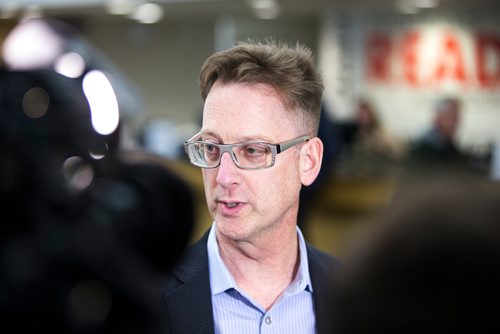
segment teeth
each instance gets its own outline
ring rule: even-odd
[[[237,206],[237,203],[227,203],[226,206],[230,208],[233,208]]]

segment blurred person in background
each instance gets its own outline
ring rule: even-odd
[[[345,259],[346,263],[334,282],[336,289],[334,296],[335,307],[332,312],[333,334],[392,333],[495,333],[499,331],[498,310],[500,306],[500,207],[497,202],[500,197],[500,185],[483,178],[459,175],[448,176],[400,189],[392,208],[363,235],[351,240],[352,248]]]
[[[110,98],[110,90],[102,89],[106,76],[95,67],[87,68],[73,78],[54,71],[54,62],[14,64],[13,60],[41,59],[40,53],[58,55],[49,42],[41,51],[15,58],[5,57],[5,67],[0,68],[0,205],[4,217],[0,226],[0,316],[5,327],[21,332],[41,331],[71,333],[164,333],[165,325],[158,293],[160,278],[167,273],[179,257],[188,241],[194,221],[191,189],[178,177],[158,163],[128,154],[120,149],[119,120],[107,131],[94,122],[102,111],[95,102]],[[41,26],[42,20],[23,22],[18,27],[35,24],[37,28],[51,32],[51,25]],[[97,98],[87,90],[86,79],[101,89]],[[21,47],[16,29],[6,40]]]
[[[338,167],[338,173],[342,175],[346,175],[366,177],[379,177],[389,175],[403,158],[406,152],[406,146],[402,140],[393,135],[384,127],[376,110],[372,102],[366,98],[360,98],[357,102],[353,121],[341,124],[343,133],[344,143],[341,156]]]
[[[462,117],[461,102],[457,97],[446,97],[439,98],[436,102],[431,126],[423,135],[412,143],[408,152],[409,168],[439,169],[446,168],[461,169],[468,166],[469,160],[468,156],[457,146],[457,133]]]
[[[194,244],[166,282],[163,295],[171,333],[329,333],[330,300],[331,279],[338,265],[336,259],[305,242],[297,223],[300,187],[310,185],[316,178],[321,167],[323,144],[317,135],[323,86],[320,76],[314,69],[311,50],[299,44],[293,47],[271,40],[242,42],[227,50],[215,54],[208,58],[201,69],[200,80],[201,95],[204,101],[202,129],[184,144],[191,162],[202,169],[207,204],[214,221],[212,226],[200,240]]]

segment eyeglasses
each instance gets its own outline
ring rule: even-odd
[[[224,152],[228,152],[236,166],[245,170],[257,170],[272,167],[275,163],[275,159],[276,155],[300,143],[308,141],[310,137],[305,135],[277,144],[273,144],[255,141],[251,141],[233,144],[220,144],[199,140],[201,134],[199,133],[184,143],[185,150],[192,164],[202,168],[217,168],[220,164],[221,158]]]

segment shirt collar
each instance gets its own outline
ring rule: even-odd
[[[306,289],[312,293],[313,289],[310,277],[309,269],[307,252],[306,243],[302,233],[298,226],[296,227],[297,231],[299,248],[300,254],[299,252],[300,258],[300,263],[295,281],[300,285],[298,285],[299,291]]]
[[[210,281],[212,295],[218,294],[225,291],[233,288],[236,289],[236,284],[234,279],[225,265],[221,259],[215,232],[216,229],[215,222],[214,222],[209,233],[207,245],[209,263]]]
[[[218,294],[230,289],[237,289],[236,282],[221,259],[215,233],[216,227],[216,223],[214,222],[209,233],[207,246],[209,262],[210,282],[212,295]],[[295,280],[291,283],[290,287],[297,292],[305,289],[311,292],[313,291],[311,280],[310,278],[306,245],[303,235],[299,227],[296,227],[297,231],[299,249],[300,259],[300,263]]]

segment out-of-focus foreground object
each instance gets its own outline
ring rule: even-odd
[[[55,24],[63,30],[52,30],[40,20],[20,23],[5,40],[3,51],[5,67],[0,69],[0,206],[3,217],[0,224],[0,316],[4,325],[20,332],[47,330],[53,332],[76,333],[160,333],[163,329],[158,282],[180,256],[189,239],[194,222],[193,200],[189,186],[164,166],[151,160],[127,159],[120,148],[120,107],[116,92],[121,88],[114,86],[109,73],[76,52],[65,52],[73,40],[60,31],[69,31],[60,23]],[[30,43],[21,43],[25,23],[38,27]],[[28,59],[37,59],[36,65]]]

